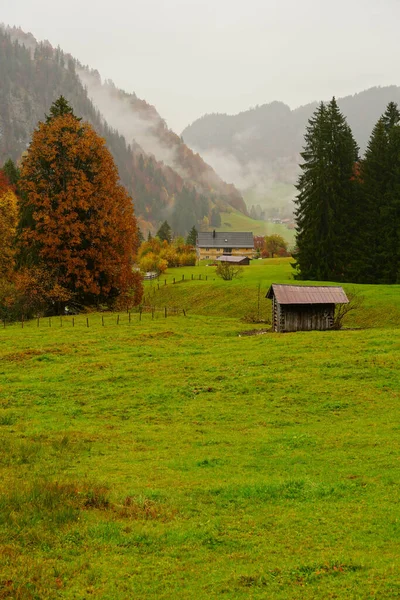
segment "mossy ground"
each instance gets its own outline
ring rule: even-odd
[[[263,292],[270,281],[285,281],[289,275],[286,263],[253,264],[238,282],[193,281],[146,289],[164,305],[186,305],[188,315],[164,318],[162,312],[131,316],[121,314],[118,326],[115,315],[90,315],[88,329],[85,316],[58,321],[12,325],[0,330],[0,598],[144,598],[298,598],[389,599],[400,597],[398,570],[400,448],[399,287],[365,286],[365,307],[351,319],[352,331],[241,336],[245,330],[266,326],[244,324],[240,319],[262,280]],[[189,273],[191,268],[168,273],[168,280]],[[195,273],[213,273],[208,266],[194,269]]]

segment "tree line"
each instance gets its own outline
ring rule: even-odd
[[[373,129],[364,157],[360,158],[359,149],[349,126],[334,99],[327,104],[321,102],[308,123],[302,156],[301,173],[297,186],[298,194],[296,199],[297,247],[295,253],[296,278],[310,280],[389,284],[400,283],[400,112],[397,105],[391,101]]]

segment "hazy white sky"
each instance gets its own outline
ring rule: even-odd
[[[47,39],[55,46],[59,45],[84,63],[98,69],[103,77],[113,79],[116,85],[154,104],[169,126],[179,133],[187,125],[206,112],[235,113],[258,104],[280,99],[293,107],[315,100],[350,94],[375,85],[400,84],[399,51],[400,0],[112,0],[69,0],[62,2],[55,0],[0,0],[0,21],[10,25],[18,25],[34,34],[37,39]]]

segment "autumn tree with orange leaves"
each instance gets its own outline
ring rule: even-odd
[[[66,100],[61,96],[52,106],[45,123],[39,123],[22,164],[20,186],[22,191],[21,210],[20,260],[23,266],[41,268],[52,275],[54,284],[60,291],[59,299],[53,301],[59,311],[66,302],[65,298],[70,294],[77,303],[90,304],[101,302],[113,303],[124,298],[128,306],[138,304],[142,296],[142,286],[140,276],[132,270],[133,260],[137,250],[138,240],[137,228],[131,199],[119,181],[117,169],[103,139],[98,136],[91,126],[77,118]]]

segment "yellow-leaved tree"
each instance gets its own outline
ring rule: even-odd
[[[0,197],[0,279],[9,279],[13,271],[15,262],[15,242],[18,217],[18,202],[15,194],[11,189],[7,189]]]

